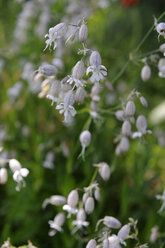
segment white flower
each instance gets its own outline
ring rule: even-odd
[[[152,132],[151,130],[147,130],[147,121],[145,117],[146,116],[141,115],[139,116],[138,117],[136,121],[136,126],[138,130],[138,132],[134,132],[132,135],[133,140],[134,139],[138,137],[141,137],[147,133],[151,134]]]
[[[77,208],[73,208],[67,204],[66,203],[63,207],[63,211],[64,210],[68,212],[68,214],[67,218],[70,218],[73,213],[75,215],[78,211],[78,209]]]
[[[21,187],[21,182],[24,187],[26,185],[24,179],[25,176],[26,178],[29,173],[29,170],[26,168],[22,168],[22,167],[19,161],[15,159],[10,159],[9,162],[9,166],[11,170],[13,173],[13,180],[17,182],[16,190],[19,191]]]
[[[19,191],[21,186],[21,184],[22,182],[24,187],[26,185],[24,179],[25,176],[26,178],[29,173],[29,170],[26,168],[21,168],[20,170],[16,170],[13,175],[14,182],[15,180],[17,183],[16,190]]]
[[[64,114],[64,122],[67,123],[71,123],[72,119],[76,114],[77,113],[75,109],[72,105],[74,104],[75,100],[74,92],[71,90],[66,93],[64,98],[64,102],[61,103],[56,106],[56,109],[58,109],[60,114]]]
[[[62,232],[63,230],[61,226],[64,224],[65,219],[65,215],[62,213],[57,214],[54,219],[55,220],[51,220],[48,222],[50,226],[51,230],[49,232],[49,236],[53,236],[55,235],[57,231]]]
[[[162,195],[156,195],[156,199],[161,200],[163,201],[162,205],[158,212],[158,213],[162,213],[162,212],[165,208],[165,190],[164,190]]]
[[[89,224],[90,223],[86,221],[86,215],[84,209],[79,209],[79,212],[78,210],[76,221],[75,219],[72,223],[75,227],[72,232],[73,235],[75,232],[83,227],[87,227]]]
[[[92,83],[99,82],[99,81],[104,79],[104,76],[108,75],[107,74],[107,70],[105,66],[101,65],[101,58],[100,54],[96,51],[93,51],[90,56],[90,65],[87,69],[87,76],[91,71],[92,73],[92,77],[91,75],[90,80]]]
[[[49,33],[45,35],[45,38],[49,37],[48,38],[46,41],[46,46],[44,50],[46,50],[50,45],[50,48],[53,42],[54,44],[53,48],[55,51],[55,49],[57,45],[57,40],[61,38],[66,34],[67,30],[67,25],[64,23],[60,23],[55,26],[49,29]]]
[[[74,82],[74,87],[72,88],[77,87],[84,87],[86,83],[86,81],[82,79],[84,75],[85,71],[85,66],[83,61],[81,60],[77,62],[75,66],[74,66],[72,71],[72,75],[68,77],[67,84],[68,82],[71,86]]]
[[[107,77],[107,70],[105,66],[101,65],[97,66],[93,65],[94,66],[89,66],[87,69],[87,76],[91,71],[92,73],[92,77],[91,75],[90,80],[92,83],[99,82],[101,80],[103,80],[106,75]]]
[[[157,24],[157,22],[155,19],[156,31],[157,31],[159,35],[158,37],[159,39],[159,36],[163,36],[165,39],[165,23],[163,22]]]

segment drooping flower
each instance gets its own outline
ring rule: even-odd
[[[65,215],[62,213],[60,213],[56,215],[54,219],[55,220],[51,220],[48,222],[50,226],[51,230],[49,232],[49,236],[53,236],[55,235],[57,231],[61,232],[63,231],[62,226],[64,223],[65,219]]]
[[[104,79],[105,76],[107,76],[107,70],[105,66],[101,65],[101,58],[100,54],[96,51],[93,51],[90,57],[90,65],[87,69],[87,75],[91,72],[92,72],[92,76],[90,77],[90,81],[93,83],[99,82],[99,81]]]
[[[49,29],[48,35],[47,33],[45,36],[45,38],[49,38],[46,41],[46,46],[44,50],[45,50],[49,47],[51,47],[51,46],[54,42],[53,50],[54,48],[54,51],[57,46],[57,40],[61,39],[66,33],[67,31],[67,24],[65,23],[60,23],[55,26]]]
[[[22,184],[24,188],[26,184],[24,180],[24,177],[27,177],[28,173],[29,175],[29,170],[26,168],[22,168],[22,167],[19,161],[15,159],[10,159],[9,162],[9,166],[11,170],[13,173],[13,180],[17,182],[16,190],[19,191],[21,187],[21,183]]]
[[[64,102],[61,103],[56,106],[56,109],[58,109],[60,114],[64,114],[64,122],[67,123],[71,123],[72,119],[76,114],[77,113],[74,107],[73,108],[74,101],[75,103],[75,99],[74,92],[71,90],[66,93],[64,98]]]
[[[83,208],[82,208],[78,210],[76,221],[75,219],[72,223],[75,227],[72,232],[73,235],[77,230],[78,230],[84,227],[87,227],[89,224],[90,223],[86,221],[86,214]]]
[[[67,84],[68,82],[71,86],[74,82],[74,84],[73,88],[78,87],[84,87],[86,85],[86,81],[82,79],[84,78],[83,77],[85,72],[85,66],[83,61],[81,60],[77,62],[75,66],[74,66],[72,71],[72,75],[68,77]]]

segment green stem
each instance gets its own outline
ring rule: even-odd
[[[96,178],[98,171],[98,167],[96,168],[91,180],[89,185],[92,185]]]
[[[130,53],[129,59],[127,61],[120,71],[116,76],[115,78],[111,80],[111,83],[114,84],[123,74],[127,68],[129,64],[132,60],[134,60],[133,54],[137,53],[137,52],[141,47],[152,31],[154,29],[155,25],[156,24],[153,24],[144,37],[140,42],[135,49],[133,53]],[[157,21],[160,21],[161,18],[165,16],[165,12],[164,12],[158,17]]]
[[[135,53],[140,49],[143,44],[150,34],[154,28],[155,26],[155,24],[153,24],[144,37],[135,49],[134,52]],[[165,12],[163,12],[159,17],[157,20],[158,22],[165,14]]]

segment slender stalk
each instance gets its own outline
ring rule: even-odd
[[[134,61],[134,57],[133,54],[136,54],[139,50],[152,31],[154,29],[155,25],[156,24],[153,24],[146,34],[137,46],[133,52],[134,53],[130,53],[129,59],[127,61],[119,72],[115,77],[115,78],[111,80],[111,83],[114,84],[123,74],[126,70],[129,64],[133,59]],[[165,11],[158,17],[157,21],[159,22],[161,18],[163,18],[165,15]]]

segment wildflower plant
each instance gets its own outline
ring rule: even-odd
[[[27,194],[31,196],[32,208],[26,212],[31,213],[33,208],[42,211],[42,218],[44,222],[44,228],[51,241],[61,236],[66,244],[65,237],[69,234],[69,239],[74,239],[81,243],[80,246],[88,248],[117,248],[128,247],[143,248],[148,247],[162,237],[157,226],[152,227],[150,238],[144,240],[148,243],[141,242],[140,229],[137,224],[141,222],[141,213],[138,221],[130,217],[133,208],[137,208],[137,199],[133,196],[131,201],[126,202],[127,190],[126,182],[122,182],[123,174],[135,167],[131,166],[133,159],[127,162],[129,168],[119,168],[120,164],[126,159],[135,144],[153,139],[154,133],[148,126],[150,126],[146,112],[150,105],[143,93],[143,87],[127,87],[127,96],[120,94],[115,83],[120,80],[132,62],[140,67],[139,80],[143,85],[149,84],[153,75],[153,67],[156,67],[157,73],[160,80],[165,78],[165,43],[160,44],[158,48],[145,54],[137,54],[145,41],[154,29],[158,37],[158,41],[165,38],[165,24],[162,20],[164,13],[157,19],[155,18],[153,25],[129,57],[127,62],[113,79],[113,63],[104,59],[105,53],[92,44],[88,24],[93,10],[88,1],[84,1],[85,13],[88,8],[89,13],[85,15],[82,9],[73,0],[66,5],[67,15],[57,22],[52,18],[53,25],[48,28],[51,17],[50,12],[52,1],[32,1],[24,2],[22,11],[18,18],[11,48],[11,54],[18,53],[19,49],[26,41],[28,28],[35,12],[38,17],[37,25],[32,24],[33,29],[43,42],[45,48],[41,51],[42,59],[38,58],[38,65],[29,61],[19,60],[22,70],[19,80],[11,87],[7,89],[7,94],[10,100],[10,104],[20,111],[18,106],[22,106],[22,113],[32,100],[27,98],[27,103],[21,100],[21,95],[25,94],[23,82],[27,82],[30,96],[30,92],[38,96],[36,107],[40,110],[36,113],[38,118],[35,123],[35,114],[32,110],[32,107],[27,110],[27,116],[33,114],[34,119],[30,125],[36,127],[34,135],[32,128],[22,127],[18,120],[15,124],[18,132],[22,131],[24,139],[28,140],[31,151],[24,156],[29,159],[37,158],[40,163],[30,169],[24,168],[14,155],[0,159],[0,185],[6,184],[11,172],[13,179],[16,183],[16,191],[21,191],[22,186],[26,186],[25,179],[31,170],[35,182],[32,188],[36,194],[36,198],[43,191],[42,201],[37,206],[33,206],[34,200],[27,188]],[[144,194],[141,179],[150,178],[144,183],[154,186],[150,184],[156,177],[150,177],[154,173],[150,169],[147,175],[145,168],[140,175],[138,167],[133,179],[130,175],[126,180],[134,192],[139,194],[137,198]],[[50,177],[54,182],[54,187],[50,189],[48,184],[44,188],[40,186],[50,172]],[[65,69],[65,61],[74,50],[76,61]],[[158,212],[162,214],[165,207],[165,193],[162,195],[156,194],[156,199],[163,201],[161,208]],[[16,145],[22,152],[23,157],[26,146],[18,134],[18,141]],[[53,116],[51,125],[46,126],[49,121],[42,112],[41,105],[46,106],[47,117]],[[95,7],[100,8],[100,6],[107,5],[107,1],[100,0],[95,2]],[[2,244],[2,248],[13,247],[9,239]],[[43,173],[37,174],[39,170],[34,167],[41,165]],[[140,182],[136,189],[136,179],[139,175]],[[35,248],[30,241],[26,247]],[[6,143],[12,139],[12,135],[6,139]],[[81,16],[71,16],[80,12]],[[119,191],[118,184],[123,184]],[[61,4],[57,0],[57,6]],[[74,184],[73,175],[76,179]],[[118,202],[121,197],[121,204]],[[129,215],[126,209],[130,210]],[[61,156],[61,161],[57,158]],[[120,209],[122,214],[118,214]],[[20,223],[16,221],[16,226]]]

